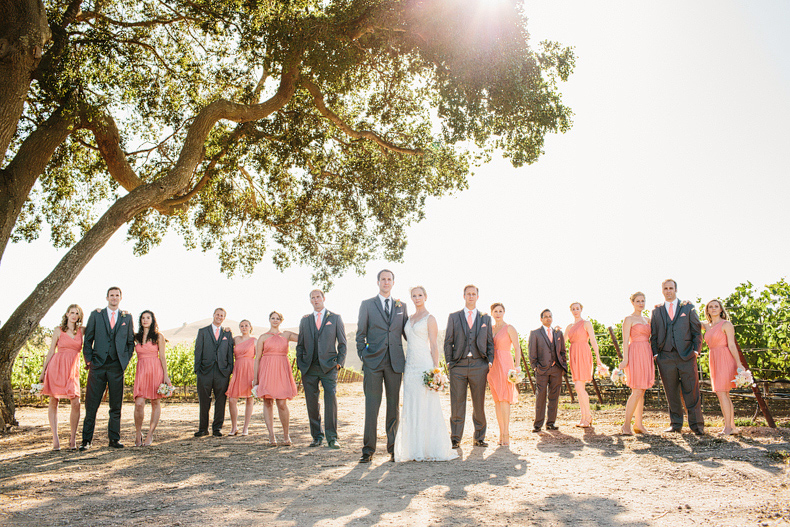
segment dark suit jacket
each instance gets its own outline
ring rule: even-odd
[[[134,351],[134,334],[133,319],[130,313],[119,310],[117,319],[114,328],[110,328],[109,315],[106,308],[100,308],[91,312],[85,328],[83,347],[83,353],[86,363],[90,363],[92,367],[98,367],[102,365],[108,360],[110,351],[111,341],[114,341],[117,354],[121,366],[125,370]]]
[[[304,374],[310,367],[314,358],[314,354],[318,353],[318,360],[323,372],[328,373],[338,365],[344,366],[347,348],[347,344],[343,320],[340,315],[326,310],[320,329],[316,329],[314,314],[305,315],[300,322],[298,338],[296,348],[296,357],[299,370]]]
[[[356,340],[358,354],[363,363],[363,369],[378,370],[388,351],[392,368],[395,372],[402,373],[405,368],[405,358],[402,339],[405,335],[405,327],[408,317],[406,305],[401,302],[395,301],[392,310],[391,319],[388,323],[380,300],[378,296],[363,301],[360,307]]]
[[[528,341],[528,349],[530,364],[533,370],[538,374],[542,374],[548,371],[552,364],[552,352],[547,334],[544,325],[539,328],[531,331]],[[558,365],[567,372],[568,371],[565,342],[562,332],[556,331],[552,328],[553,339],[556,352]]]
[[[234,351],[234,341],[231,332],[225,328],[221,328],[219,335],[219,341],[215,338],[212,324],[203,328],[199,329],[195,344],[195,374],[209,374],[213,365],[216,364],[219,370],[224,376],[228,376],[232,373],[234,360],[233,349]]]
[[[678,309],[671,327],[675,346],[682,360],[689,360],[695,357],[695,353],[700,353],[702,342],[701,324],[693,303],[682,305],[682,301],[678,301]],[[652,311],[650,326],[651,326],[651,334],[650,339],[653,355],[657,357],[665,344],[670,326],[670,320],[668,312],[663,302]]]
[[[466,356],[468,352],[467,347],[467,339],[469,332],[474,330],[475,336],[474,344],[479,354],[489,363],[493,363],[494,357],[494,346],[491,319],[489,315],[481,315],[479,309],[471,330],[466,320],[464,310],[462,310],[449,315],[444,344],[444,353],[446,362],[450,367]]]

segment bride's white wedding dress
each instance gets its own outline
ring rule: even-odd
[[[403,376],[403,404],[394,449],[395,461],[444,461],[457,458],[458,454],[452,447],[445,419],[442,413],[440,397],[439,393],[425,387],[423,379],[424,372],[433,369],[433,360],[431,356],[428,333],[427,315],[413,325],[410,319],[406,325],[407,346],[405,370]]]

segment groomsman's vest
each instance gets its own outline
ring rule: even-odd
[[[552,365],[554,365],[558,363],[559,362],[554,338],[552,338],[549,343],[549,347],[551,351],[551,355]],[[552,335],[553,337],[554,333],[552,330]]]
[[[464,353],[464,357],[468,357],[471,352],[472,357],[479,359],[484,358],[480,354],[477,348],[476,343],[476,333],[474,329],[470,329],[467,335],[466,348],[466,352]]]
[[[674,349],[676,349],[674,339],[674,321],[678,318],[679,314],[679,307],[675,315],[675,319],[668,319],[666,330],[666,336],[662,350],[664,351],[670,352]]]

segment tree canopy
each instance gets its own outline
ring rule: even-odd
[[[0,329],[0,391],[8,407],[7,381],[13,358],[49,308],[112,234],[126,224],[137,255],[146,254],[170,230],[179,233],[187,247],[216,251],[223,272],[249,272],[268,252],[279,269],[296,263],[313,268],[315,281],[325,284],[349,268],[359,271],[374,256],[399,261],[406,245],[405,227],[423,217],[425,200],[464,189],[472,169],[497,150],[517,166],[535,162],[542,153],[545,134],[568,131],[573,113],[562,102],[558,84],[567,80],[574,66],[573,50],[551,41],[531,47],[523,5],[517,0],[178,0],[167,2],[156,0],[17,0],[0,8],[0,92],[21,95],[0,100],[0,258],[9,242],[34,240],[47,226],[53,245],[71,250]]]

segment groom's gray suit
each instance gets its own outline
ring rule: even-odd
[[[356,339],[358,354],[363,364],[363,386],[365,397],[365,420],[363,444],[363,454],[371,455],[375,452],[377,436],[376,427],[383,389],[387,396],[386,414],[387,452],[393,454],[399,416],[399,394],[402,376],[405,366],[405,358],[402,341],[404,330],[408,317],[406,306],[390,297],[391,306],[389,318],[386,315],[379,295],[361,302]]]

